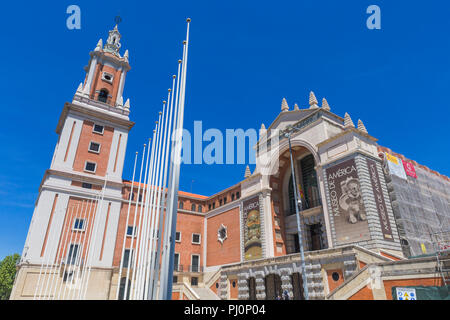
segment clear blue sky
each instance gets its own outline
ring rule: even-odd
[[[296,101],[303,108],[307,106],[309,90],[313,90],[319,100],[326,97],[333,111],[339,115],[349,112],[355,122],[361,117],[370,134],[378,138],[379,143],[450,177],[449,158],[450,74],[449,3],[442,1],[318,1],[133,1],[42,1],[29,3],[10,1],[2,3],[0,60],[2,64],[0,81],[2,110],[0,174],[0,259],[8,254],[22,251],[43,174],[50,164],[57,138],[55,130],[64,102],[71,100],[78,85],[84,78],[84,68],[100,37],[106,40],[108,31],[114,26],[114,18],[119,12],[123,19],[119,29],[122,35],[122,53],[129,48],[131,68],[126,82],[125,97],[131,100],[131,118],[136,124],[129,137],[124,178],[131,178],[133,155],[142,145],[151,133],[156,115],[171,83],[169,78],[175,71],[185,33],[185,17],[192,17],[185,123],[188,129],[193,128],[193,120],[203,120],[203,128],[259,128],[262,123],[269,125],[279,112],[282,97],[286,97],[291,108]],[[243,178],[245,165],[184,165],[182,169],[180,189],[184,190],[193,192],[210,195],[236,183]],[[66,25],[66,7],[71,4],[80,5],[82,15],[81,30],[67,30]],[[366,25],[366,8],[373,3],[381,7],[382,30],[367,30]]]

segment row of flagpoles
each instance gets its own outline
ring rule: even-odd
[[[172,295],[173,261],[174,254],[182,138],[184,114],[186,79],[190,19],[187,19],[186,39],[183,43],[183,52],[182,59],[178,61],[178,73],[172,76],[172,88],[168,90],[167,101],[163,101],[163,107],[148,145],[144,144],[142,154],[136,200],[133,213],[131,206],[135,183],[138,151],[135,156],[132,181],[123,238],[117,288],[114,298],[136,300],[165,299],[170,300]],[[56,244],[51,250],[45,252],[42,262],[33,299],[86,299],[92,267],[95,259],[99,220],[101,216],[107,179],[106,175],[102,192],[68,208],[62,230],[62,234],[55,234],[50,242]],[[129,223],[131,216],[133,220],[131,242],[128,248],[128,258],[125,257],[126,243]],[[83,221],[84,232],[70,232],[77,218]]]

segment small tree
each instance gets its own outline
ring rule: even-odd
[[[8,300],[10,296],[12,289],[15,277],[16,271],[16,265],[20,258],[20,255],[16,253],[12,255],[6,256],[0,263],[0,300]]]

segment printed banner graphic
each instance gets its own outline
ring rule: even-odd
[[[383,237],[385,240],[394,241],[392,231],[387,212],[385,201],[383,194],[376,164],[376,162],[366,158],[372,187],[375,201],[380,221],[382,228]]]
[[[370,239],[368,224],[364,204],[362,198],[360,184],[356,167],[355,160],[351,159],[326,169],[326,175],[328,186],[329,198],[331,205],[331,210],[330,214],[334,222],[336,233],[336,237],[339,244],[356,242]]]
[[[406,180],[407,179],[403,165],[400,160],[396,157],[387,153],[385,153],[389,170],[391,174]]]
[[[402,160],[404,168],[405,171],[407,175],[413,177],[413,178],[417,179],[417,177],[414,166],[412,163]]]
[[[244,254],[245,260],[251,260],[258,259],[262,258],[261,228],[260,219],[260,213],[259,196],[250,199],[243,202],[243,219],[244,227],[243,225],[244,233]]]

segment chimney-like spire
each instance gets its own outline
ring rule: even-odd
[[[289,107],[285,98],[283,98],[282,101],[281,108],[282,112],[290,110],[289,109]]]
[[[315,95],[313,91],[311,91],[309,97],[309,101],[310,109],[318,108],[318,102]]]
[[[123,57],[127,63],[129,60],[129,53],[128,48],[125,52]]]
[[[363,132],[367,134],[368,133],[367,130],[364,125],[362,121],[362,120],[359,119],[358,122],[358,130]]]
[[[130,108],[130,99],[128,98],[125,103],[124,108],[129,110]]]
[[[245,173],[244,177],[247,178],[251,176],[251,172],[249,166],[247,165],[245,172]]]
[[[102,39],[100,39],[97,44],[96,49],[95,47],[94,51],[102,51],[103,45],[103,43]]]
[[[80,82],[79,86],[78,87],[76,92],[78,92],[76,93],[82,92],[83,87],[83,83]]]
[[[261,130],[266,130],[266,128],[263,122],[261,125],[261,129],[260,127]]]
[[[344,128],[349,128],[353,127],[353,128],[355,127],[353,122],[349,114],[347,113],[345,113],[344,120]]]
[[[299,107],[297,103],[294,105],[294,110],[297,111],[299,110]]]
[[[120,96],[119,97],[117,100],[117,105],[122,107],[123,105],[123,98],[124,97]]]
[[[325,111],[330,111],[330,107],[326,99],[327,98],[323,98],[322,103],[322,109],[327,110]]]

